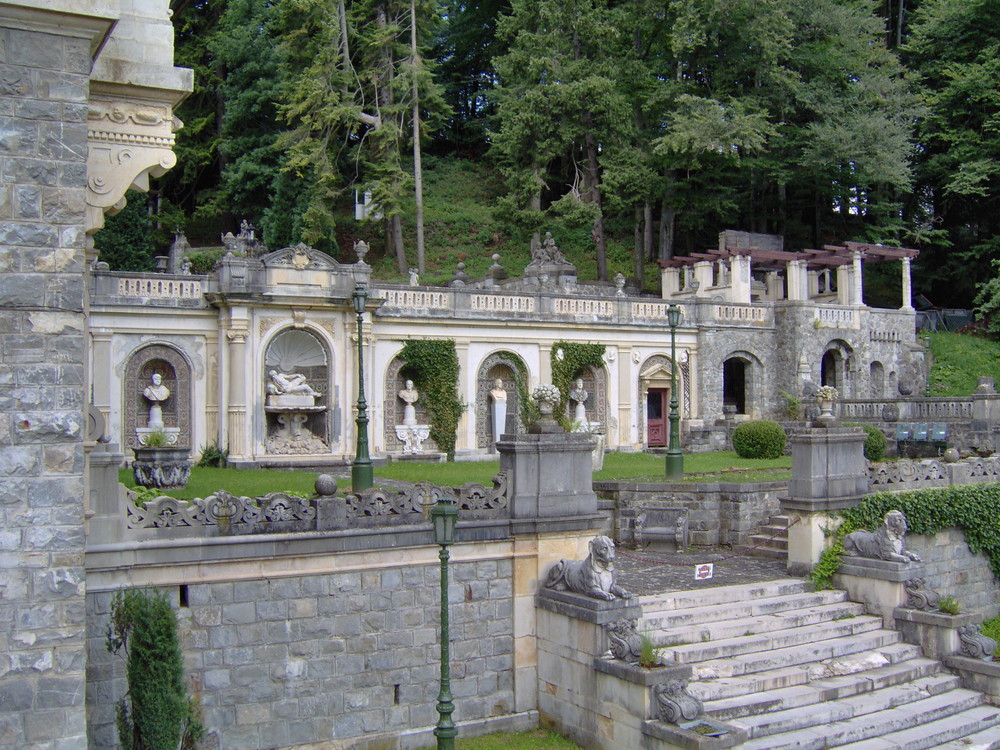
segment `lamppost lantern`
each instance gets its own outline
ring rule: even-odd
[[[360,316],[364,313],[367,297],[367,293],[364,285],[360,282],[356,284],[354,292],[352,293],[352,297],[356,313]]]
[[[683,455],[680,448],[679,425],[680,418],[678,409],[677,386],[676,337],[676,330],[682,319],[682,310],[675,304],[671,304],[667,309],[667,320],[670,330],[671,352],[671,380],[669,420],[669,439],[668,448],[665,460],[665,471],[667,479],[683,479]]]
[[[459,511],[457,504],[445,498],[440,498],[430,511],[435,543],[440,546],[440,686],[436,709],[439,714],[439,721],[434,730],[438,750],[454,750],[457,729],[451,716],[455,709],[450,686],[450,645],[448,583],[448,565],[449,555],[448,546],[453,543]]]
[[[433,527],[435,543],[441,546],[451,545],[454,541],[454,535],[459,511],[457,505],[441,498],[430,510]]]
[[[671,329],[676,329],[681,323],[683,315],[681,308],[675,304],[671,304],[666,310],[668,324]]]
[[[358,338],[358,385],[356,451],[356,457],[352,465],[352,491],[356,493],[371,488],[373,484],[373,469],[369,454],[368,441],[368,427],[367,404],[364,391],[364,354],[363,317],[367,296],[366,286],[358,282],[352,295],[352,300],[357,316]]]

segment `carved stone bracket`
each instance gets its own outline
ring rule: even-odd
[[[688,682],[680,680],[670,680],[666,682],[655,685],[651,688],[659,720],[668,723],[679,724],[683,721],[693,721],[702,715],[704,709],[701,700],[687,692]]]
[[[177,163],[173,149],[176,131],[183,125],[173,114],[172,101],[176,99],[176,92],[163,92],[170,101],[130,98],[121,91],[105,92],[96,86],[92,88],[88,117],[87,199],[87,229],[90,234],[103,226],[105,213],[115,213],[124,207],[124,194],[130,188],[148,192],[149,176],[160,177]]]
[[[924,578],[914,578],[904,582],[904,586],[907,596],[907,606],[917,610],[926,611],[936,610],[941,596],[933,590],[926,587]]]
[[[606,625],[611,653],[615,658],[631,664],[637,664],[641,660],[642,640],[637,628],[637,620],[633,618],[621,618]]]
[[[980,632],[979,625],[969,624],[959,628],[959,636],[961,643],[961,651],[964,656],[976,659],[991,660],[997,647],[997,642]]]

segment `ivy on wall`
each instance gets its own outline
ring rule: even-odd
[[[421,399],[426,405],[430,423],[430,437],[440,449],[446,453],[449,461],[454,460],[457,429],[463,407],[458,397],[457,388],[459,369],[454,339],[438,340],[406,340],[399,356],[407,363],[403,370],[414,382],[421,395]]]
[[[586,344],[574,343],[561,340],[555,343],[551,351],[551,365],[553,384],[560,390],[560,402],[555,411],[555,415],[560,421],[564,421],[567,402],[574,378],[589,367],[600,368],[604,366],[604,356],[606,348],[604,344]]]
[[[891,510],[901,510],[906,517],[910,534],[933,535],[944,529],[953,527],[961,529],[972,553],[982,552],[989,562],[993,575],[1000,579],[1000,506],[1000,483],[991,483],[926,489],[899,493],[882,492],[867,496],[858,506],[838,513],[843,522],[832,534],[834,539],[809,577],[816,588],[829,588],[833,574],[837,572],[843,552],[842,540],[850,532],[860,529],[875,530],[883,521],[885,514]]]

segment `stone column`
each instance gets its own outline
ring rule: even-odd
[[[803,261],[793,260],[787,263],[786,268],[788,301],[803,301],[808,299],[805,265]]]
[[[231,459],[249,458],[250,454],[246,425],[247,415],[246,372],[249,364],[246,357],[246,339],[249,332],[246,327],[246,321],[231,319],[226,335],[228,341],[229,379],[229,400],[227,412],[227,421],[228,445]]]
[[[788,497],[781,500],[782,510],[789,515],[791,526],[788,533],[788,571],[794,575],[804,575],[813,569],[826,545],[824,530],[832,524],[827,512],[855,506],[869,490],[863,451],[866,434],[861,428],[832,427],[807,429],[791,437],[793,466]]]
[[[912,291],[911,268],[911,260],[908,256],[901,259],[902,267],[902,309],[907,310],[912,310]]]
[[[661,282],[662,296],[665,300],[681,290],[681,268],[664,268],[661,272]]]
[[[855,250],[852,254],[852,295],[851,304],[858,306],[863,305],[863,278],[861,253]]]
[[[838,304],[845,305],[851,304],[852,281],[851,271],[851,267],[844,265],[837,267],[836,271],[837,275],[837,286]]]
[[[751,303],[751,262],[749,256],[733,256],[731,260],[730,270],[731,274],[730,282],[731,286],[731,300],[735,303]]]

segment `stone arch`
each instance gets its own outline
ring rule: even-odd
[[[265,433],[263,440],[267,454],[311,454],[327,452],[333,439],[332,428],[335,400],[332,393],[331,372],[331,350],[326,341],[314,331],[304,328],[286,327],[276,330],[263,347],[263,359],[258,381],[263,403],[267,404],[268,387],[271,383],[271,371],[287,375],[297,374],[304,376],[306,382],[317,394],[309,411],[289,412],[269,404],[265,406]],[[288,420],[295,417],[294,437],[287,436]]]
[[[527,368],[520,356],[508,351],[497,351],[485,357],[478,368],[475,389],[476,441],[477,448],[494,450],[491,402],[489,394],[496,379],[500,378],[507,395],[506,419],[502,434],[524,432],[524,426],[520,418],[521,402],[515,379],[515,373],[527,374]]]
[[[759,413],[760,409],[754,406],[763,402],[760,386],[764,366],[755,355],[746,351],[732,351],[722,359],[722,397],[723,409],[728,406],[734,407],[736,414],[754,415]]]
[[[407,362],[400,356],[395,356],[386,368],[382,398],[384,418],[383,425],[383,434],[384,444],[388,452],[403,452],[405,445],[397,436],[395,428],[403,423],[403,404],[398,395],[405,386],[406,379],[412,379],[413,374],[407,371]],[[414,404],[416,423],[422,425],[430,425],[430,418],[425,399],[419,398]],[[439,450],[432,439],[423,440],[423,452],[434,452]]]
[[[832,339],[824,348],[820,362],[820,385],[829,385],[837,388],[842,397],[849,395],[849,378],[853,349],[847,342],[840,339]]]
[[[665,424],[667,417],[667,405],[670,395],[672,367],[669,356],[657,354],[646,359],[639,369],[639,401],[642,406],[640,410],[640,432],[643,437],[642,441],[645,446],[666,446],[666,431],[662,436],[662,441],[657,438],[657,427],[654,419],[650,419],[650,408],[659,409],[661,419]],[[678,394],[678,408],[682,419],[690,416],[690,380],[688,376],[688,362],[686,358],[678,358],[677,376]]]
[[[171,394],[162,405],[164,428],[178,428],[176,447],[191,448],[192,438],[191,417],[192,367],[186,356],[179,350],[167,344],[156,343],[145,345],[133,352],[127,361],[122,384],[123,428],[122,444],[126,449],[139,447],[137,428],[146,428],[148,420],[148,402],[142,394],[145,387],[149,385],[154,374],[159,374]]]

